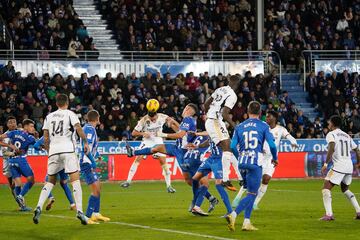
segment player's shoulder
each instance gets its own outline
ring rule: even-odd
[[[162,113],[158,113],[158,119],[165,120],[169,117],[167,114]]]

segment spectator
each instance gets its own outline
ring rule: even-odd
[[[6,65],[1,69],[0,74],[0,83],[3,82],[12,82],[14,80],[15,74],[15,69],[13,65],[12,66],[12,61],[8,61],[7,65]]]

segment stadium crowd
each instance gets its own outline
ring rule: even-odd
[[[0,14],[6,23],[8,31],[13,41],[15,50],[38,50],[35,52],[20,52],[18,57],[29,58],[51,59],[64,58],[66,57],[75,59],[84,57],[81,51],[90,51],[89,58],[98,58],[98,52],[93,43],[93,39],[89,35],[83,22],[75,12],[72,6],[72,0],[50,0],[36,1],[32,0],[24,1],[6,0],[0,2]],[[67,54],[62,52],[56,52],[60,50],[67,50]]]

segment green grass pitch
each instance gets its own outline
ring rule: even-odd
[[[0,239],[82,239],[139,239],[143,240],[164,239],[261,239],[360,239],[360,222],[353,219],[355,213],[353,208],[337,187],[333,192],[333,209],[336,220],[332,222],[322,222],[318,220],[324,213],[321,191],[322,180],[283,180],[271,182],[267,193],[260,205],[260,210],[253,213],[252,218],[253,224],[260,229],[256,232],[242,232],[241,227],[243,215],[238,218],[236,232],[228,232],[224,218],[219,218],[226,212],[222,202],[209,217],[200,217],[194,216],[187,212],[191,196],[191,188],[181,182],[172,183],[178,192],[169,195],[165,190],[165,184],[161,182],[134,182],[129,189],[122,189],[118,184],[106,183],[102,185],[102,196],[101,213],[111,218],[111,222],[97,225],[82,226],[75,216],[75,212],[68,210],[68,204],[60,186],[56,186],[54,192],[56,201],[52,209],[47,213],[44,209],[39,225],[33,225],[32,220],[32,213],[21,213],[16,211],[16,206],[6,186],[0,186],[0,215],[2,222],[0,226]],[[26,198],[28,205],[32,207],[36,205],[41,186],[37,185],[29,193]],[[358,180],[354,180],[351,190],[360,198],[360,185]],[[83,198],[84,211],[86,209],[89,192],[88,188],[83,184],[84,193]],[[212,181],[210,189],[212,193],[218,195]],[[205,199],[203,210],[207,209],[208,204]],[[230,193],[231,201],[236,193]]]

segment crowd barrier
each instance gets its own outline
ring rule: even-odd
[[[321,168],[325,162],[327,145],[325,140],[298,140],[299,148],[293,149],[287,140],[282,140],[279,151],[279,163],[274,174],[274,178],[293,178],[322,177]],[[121,181],[126,180],[128,172],[134,158],[128,158],[126,154],[125,143],[121,142],[100,142],[98,149],[103,158],[101,162],[97,162],[97,171],[102,181]],[[133,180],[163,180],[162,171],[158,161],[149,155],[140,165],[136,174]],[[47,159],[46,152],[42,151],[38,152],[31,148],[28,153],[28,160],[34,172],[36,182],[43,182],[46,175]],[[182,172],[175,158],[168,156],[166,161],[170,166],[172,174],[172,179],[178,180],[182,178]],[[136,147],[140,145],[139,141],[130,142],[131,146]],[[7,182],[6,178],[0,175],[0,183],[3,184]],[[360,176],[359,170],[354,169],[353,176]],[[236,178],[233,170],[230,178]],[[356,143],[360,145],[360,139],[355,139]],[[355,165],[356,159],[353,154],[352,158]],[[0,157],[1,167],[2,165],[2,158]]]

